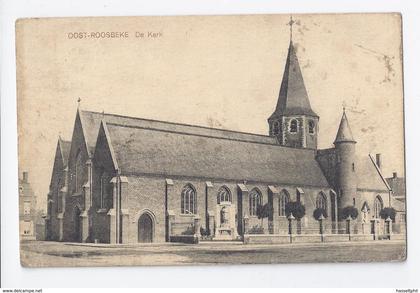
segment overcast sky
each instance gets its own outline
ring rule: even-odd
[[[81,19],[40,19],[20,22],[17,26],[18,60],[19,162],[21,171],[27,170],[41,208],[46,208],[46,200],[58,135],[70,141],[79,97],[82,109],[168,121],[207,126],[254,133],[268,134],[267,119],[275,108],[289,43],[289,15],[259,15],[253,16],[89,18]],[[319,148],[332,147],[342,113],[342,104],[346,104],[348,118],[355,138],[359,155],[381,153],[383,157],[383,171],[387,177],[394,171],[403,174],[404,168],[403,151],[403,111],[400,18],[397,14],[374,14],[368,15],[347,14],[343,15],[296,15],[293,37],[311,105],[320,118]],[[119,38],[94,38],[102,32],[120,32]],[[82,39],[74,39],[74,32],[84,33]]]

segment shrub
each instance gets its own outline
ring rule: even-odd
[[[249,230],[249,234],[264,234],[264,228],[260,226],[254,226]]]
[[[300,202],[288,202],[285,207],[286,215],[290,215],[291,214],[298,220],[299,220],[305,216],[305,206]]]
[[[194,235],[194,227],[191,225],[187,227],[181,234],[182,235]]]
[[[380,212],[380,217],[383,219],[391,218],[392,221],[395,222],[396,211],[395,209],[391,207],[389,207],[382,209]]]
[[[341,218],[342,220],[346,220],[349,216],[354,220],[358,217],[358,209],[353,206],[347,206],[341,210]]]
[[[263,205],[258,205],[257,207],[257,211],[256,211],[258,219],[262,219],[267,218],[271,216],[273,212],[273,210],[272,206],[268,203],[267,203]]]
[[[324,218],[327,218],[327,213],[325,209],[321,208],[316,208],[313,213],[313,217],[317,220],[319,220],[319,219],[321,215],[322,214]]]
[[[200,232],[201,236],[209,236],[210,234],[210,233],[209,229],[206,229],[202,227],[200,227]]]

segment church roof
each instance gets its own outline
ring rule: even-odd
[[[277,184],[288,184],[302,186],[315,186],[325,188],[330,188],[316,160],[313,150],[284,147],[277,144],[266,143],[266,138],[260,136],[260,140],[238,140],[234,138],[210,136],[206,135],[207,130],[203,130],[203,133],[191,133],[189,126],[176,126],[177,130],[168,130],[118,124],[107,122],[106,125],[109,135],[110,142],[121,174],[132,175],[150,174],[171,177],[179,176],[229,180],[261,182]]]
[[[389,188],[385,180],[380,172],[380,169],[376,165],[373,159],[368,154],[363,156],[357,156],[355,165],[356,169],[357,181],[357,188],[360,189],[380,191],[388,192]]]
[[[59,141],[59,143],[64,166],[66,167],[68,163],[69,153],[70,153],[71,143],[72,142],[68,141],[63,140],[60,136]]]
[[[317,117],[319,116],[312,110],[306,89],[294,46],[292,40],[289,46],[287,58],[280,90],[277,104],[275,112],[271,115],[270,119],[276,116],[289,115],[305,115]]]
[[[343,111],[342,119],[341,120],[334,144],[336,143],[347,142],[356,142],[353,137],[352,131],[351,131],[347,117],[345,111]]]
[[[276,144],[276,138],[262,135],[233,131],[206,127],[185,124],[168,122],[124,116],[120,115],[80,110],[80,115],[85,133],[87,142],[89,148],[93,153],[101,121],[102,120],[108,123],[120,124],[122,125],[139,127],[164,130],[168,131],[185,132],[192,134],[200,134],[215,137],[228,138],[243,141],[258,142],[272,144]]]

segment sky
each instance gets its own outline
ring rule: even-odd
[[[267,119],[275,109],[290,39],[289,15],[242,15],[236,16],[130,17],[118,17],[26,19],[19,21],[16,26],[17,54],[19,171],[29,171],[29,179],[38,198],[38,208],[45,209],[58,135],[70,141],[79,98],[81,109],[145,118],[213,127],[260,134],[268,134]],[[400,14],[319,14],[315,15],[294,15],[293,39],[312,108],[320,116],[319,133],[319,148],[331,148],[336,134],[344,105],[354,137],[357,141],[357,153],[361,155],[381,153],[385,177],[390,177],[394,171],[404,175],[403,99],[401,21]],[[119,38],[107,38],[106,33],[112,33]]]

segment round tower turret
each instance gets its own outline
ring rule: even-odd
[[[335,146],[337,159],[336,170],[336,187],[338,195],[338,207],[341,209],[347,206],[352,206],[356,202],[357,188],[356,165],[355,167],[356,155],[355,150],[356,142],[353,137],[344,108],[343,108],[343,114],[334,144]]]

